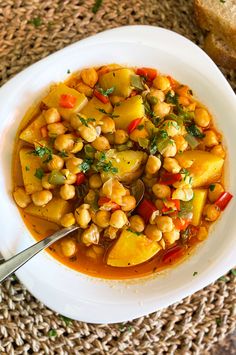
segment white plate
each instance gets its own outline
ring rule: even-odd
[[[189,85],[200,100],[205,103],[216,118],[216,123],[225,135],[230,158],[229,189],[236,196],[236,165],[233,159],[236,151],[236,101],[234,93],[216,66],[202,50],[185,38],[175,33],[161,28],[146,26],[133,26],[110,30],[76,43],[36,63],[16,76],[0,89],[0,184],[1,206],[0,221],[1,225],[0,250],[6,259],[32,244],[34,240],[26,228],[11,197],[11,164],[13,141],[20,121],[28,107],[44,93],[50,83],[65,80],[68,68],[72,71],[88,66],[115,62],[129,65],[157,67],[161,72],[170,74],[181,82]],[[97,323],[109,323],[129,320],[152,312],[176,302],[209,284],[235,265],[236,225],[235,211],[236,207],[236,199],[233,199],[214,230],[206,241],[202,243],[191,258],[173,269],[159,276],[143,280],[119,281],[107,281],[86,276],[68,268],[58,262],[44,251],[35,257],[17,272],[17,276],[32,294],[53,310],[74,319]],[[193,277],[195,270],[197,275]]]

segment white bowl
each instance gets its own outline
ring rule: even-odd
[[[0,250],[6,259],[29,246],[35,241],[26,228],[15,205],[11,195],[11,163],[14,138],[20,121],[28,107],[44,93],[52,82],[63,81],[67,76],[68,68],[72,72],[83,67],[115,62],[135,66],[157,67],[161,72],[170,74],[181,82],[189,85],[197,96],[210,110],[216,119],[216,123],[226,138],[229,156],[229,191],[236,195],[236,162],[233,157],[236,150],[236,101],[234,93],[220,71],[203,51],[187,39],[171,31],[151,26],[133,26],[110,30],[73,44],[33,65],[16,76],[0,89],[0,193],[1,197],[0,218],[1,227],[0,242]],[[233,199],[207,240],[201,244],[189,259],[161,275],[140,280],[118,281],[96,279],[77,272],[61,264],[45,252],[40,253],[19,270],[16,274],[31,293],[50,308],[70,318],[93,323],[109,323],[125,321],[150,313],[182,299],[209,284],[233,267],[235,263],[236,227],[235,211],[236,207],[236,199]],[[193,276],[194,271],[199,274]]]

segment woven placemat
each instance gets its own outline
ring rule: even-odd
[[[236,327],[236,278],[232,272],[225,277],[201,291],[166,309],[127,323],[111,325],[92,325],[64,318],[48,309],[38,301],[13,277],[8,279],[0,288],[0,354],[138,354],[204,354],[209,352],[215,343],[220,341]],[[203,38],[202,34],[194,23],[192,1],[186,0],[147,0],[123,0],[119,1],[105,0],[96,15],[92,11],[94,1],[58,0],[45,1],[39,0],[0,0],[0,78],[2,84],[18,72],[32,63],[73,42],[102,30],[128,24],[146,24],[162,26],[179,32],[201,46]],[[232,86],[236,90],[236,71],[222,70]]]

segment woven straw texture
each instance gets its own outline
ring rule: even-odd
[[[236,277],[230,272],[226,277],[176,304],[166,309],[124,324],[106,325],[92,325],[66,319],[48,309],[27,292],[25,288],[13,277],[8,279],[0,288],[0,354],[133,354],[204,354],[212,352],[213,345],[221,340],[236,328]],[[92,8],[95,1],[69,0],[0,0],[0,79],[2,84],[15,74],[34,62],[71,43],[105,29],[131,24],[146,24],[162,26],[179,32],[201,46],[203,37],[193,19],[192,0],[167,0],[163,1],[153,0],[104,0],[98,12],[93,15]],[[223,70],[232,87],[236,89],[236,72]]]

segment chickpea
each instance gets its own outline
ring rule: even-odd
[[[163,200],[162,199],[158,199],[155,201],[155,205],[159,211],[163,211],[162,210],[164,206]]]
[[[59,122],[61,118],[60,119],[60,115],[56,108],[51,108],[43,112],[43,115],[45,119],[47,124],[51,124],[54,123]]]
[[[81,138],[75,138],[74,143],[73,149],[70,152],[74,154],[77,153],[83,149],[83,145],[84,146],[82,141]]]
[[[206,204],[203,210],[203,214],[205,217],[205,219],[212,222],[216,220],[220,215],[220,210],[217,205],[211,204]]]
[[[186,150],[188,146],[188,143],[182,135],[175,135],[173,138],[175,142],[178,153],[179,152],[181,151],[182,152]]]
[[[206,227],[203,226],[202,225],[199,229],[197,236],[197,237],[200,241],[205,240],[208,234]]]
[[[90,176],[89,181],[89,186],[93,189],[98,189],[102,186],[102,182],[100,174],[94,174]]]
[[[73,184],[75,183],[77,178],[76,174],[72,174],[68,169],[62,169],[61,172],[65,177],[66,178],[65,183],[68,184]]]
[[[115,130],[115,123],[113,119],[110,117],[106,116],[102,118],[101,122],[102,124],[101,129],[102,133],[113,133]]]
[[[159,170],[161,166],[161,161],[158,157],[151,155],[148,158],[145,169],[146,173],[152,175],[156,174]]]
[[[192,188],[187,187],[183,187],[181,188],[177,188],[172,194],[172,198],[174,199],[178,199],[184,201],[190,201],[193,197],[193,192]]]
[[[209,114],[206,109],[202,108],[196,108],[195,111],[195,115],[194,120],[197,125],[204,128],[208,126],[210,122],[210,118]]]
[[[122,184],[116,178],[112,178],[108,180],[103,184],[102,191],[103,195],[107,196],[108,197],[113,201],[120,205],[122,204],[122,197],[125,196],[126,196],[126,190]]]
[[[176,145],[174,141],[172,139],[171,142],[167,144],[165,148],[160,152],[164,157],[174,157],[176,155],[177,151]]]
[[[81,71],[81,77],[84,83],[92,88],[94,87],[98,80],[98,75],[95,69],[93,68],[89,68]]]
[[[75,216],[76,221],[81,228],[86,229],[88,225],[91,220],[91,216],[89,211],[90,205],[88,204],[82,204],[81,206],[76,209],[74,214]]]
[[[120,210],[117,210],[113,212],[111,216],[110,223],[111,226],[119,229],[123,227],[128,221],[127,217],[125,213],[126,212],[124,212]]]
[[[205,136],[203,139],[203,143],[208,147],[212,147],[218,145],[218,140],[217,136],[215,132],[211,130],[207,130],[204,132]]]
[[[129,196],[124,196],[122,199],[122,210],[126,212],[129,211],[133,210],[136,206],[136,200],[134,196],[128,195]]]
[[[74,144],[74,137],[70,134],[62,134],[57,136],[54,142],[54,146],[57,150],[62,151],[70,152],[73,148]]]
[[[174,227],[173,222],[171,217],[167,216],[157,216],[156,219],[156,224],[158,229],[164,233],[172,231]]]
[[[73,214],[74,213],[68,213],[64,215],[61,219],[61,225],[64,227],[69,227],[75,224],[75,218]]]
[[[75,189],[74,185],[64,184],[65,185],[61,186],[60,191],[60,195],[62,199],[66,200],[73,199],[75,195]]]
[[[108,133],[104,134],[104,135],[108,140],[110,144],[114,144],[115,142],[115,137],[114,133]]]
[[[27,194],[23,188],[18,188],[14,191],[13,196],[15,200],[15,201],[19,207],[24,208],[28,206],[31,202],[31,198],[30,195]]]
[[[179,96],[178,101],[180,105],[184,106],[188,106],[190,103],[190,101],[187,97],[183,96]]]
[[[83,125],[79,127],[78,130],[82,138],[86,141],[90,143],[94,141],[97,137],[97,132],[95,128],[91,125],[88,125],[88,127],[84,125]]]
[[[111,103],[114,105],[115,105],[125,100],[125,98],[120,96],[112,95],[111,94],[110,99]]]
[[[169,114],[170,110],[170,105],[164,102],[160,102],[156,104],[155,104],[153,108],[153,110],[156,116],[158,116],[162,118]]]
[[[61,249],[64,256],[68,257],[72,257],[76,253],[77,249],[76,242],[71,238],[66,238],[62,240],[60,244],[61,245]]]
[[[100,136],[96,138],[92,143],[92,145],[96,150],[101,151],[107,150],[110,149],[110,145],[108,140],[107,138],[103,136]]]
[[[132,216],[131,216],[129,220],[130,224],[130,228],[134,231],[139,233],[143,232],[144,228],[145,228],[145,224],[143,218],[138,215],[134,215]]]
[[[80,115],[76,114],[72,114],[70,118],[70,124],[73,129],[77,130],[82,124],[81,119],[80,121],[80,117],[87,119],[86,118],[86,117],[81,114]]]
[[[54,123],[47,125],[48,133],[49,136],[52,137],[63,134],[67,131],[67,129],[64,125],[63,123],[59,122],[55,123]]]
[[[48,190],[44,190],[36,192],[31,195],[32,199],[33,202],[35,206],[43,206],[47,204],[52,198],[53,197],[52,193]]]
[[[181,166],[179,165],[177,160],[176,159],[167,157],[168,158],[164,158],[164,161],[163,166],[167,171],[176,174],[174,173],[179,173],[180,169],[181,171]]]
[[[81,172],[81,165],[83,161],[82,159],[75,157],[71,157],[73,158],[69,158],[66,162],[66,168],[73,174],[79,174],[77,173]]]
[[[153,185],[152,190],[155,196],[158,198],[162,199],[167,198],[171,196],[171,190],[169,186],[167,185],[165,185],[157,183]]]
[[[82,82],[78,82],[75,88],[75,89],[81,93],[85,94],[86,96],[91,97],[93,94],[93,89],[89,86],[85,84],[83,83],[85,82],[80,81]]]
[[[134,129],[130,134],[130,139],[136,142],[138,142],[139,138],[146,138],[148,137],[148,133],[146,129],[145,128],[141,129],[141,130],[137,128],[138,129]]]
[[[119,129],[121,130],[116,130],[115,133],[115,140],[114,138],[115,144],[123,144],[127,142],[129,138],[129,136],[127,132],[123,130]]]
[[[111,214],[109,211],[101,210],[97,212],[95,216],[96,223],[99,227],[104,228],[108,227],[109,225]]]
[[[165,99],[165,93],[164,95],[163,91],[152,88],[150,90],[150,97],[155,97],[159,102],[163,102]]]
[[[49,174],[45,174],[42,178],[42,184],[43,188],[49,190],[55,188],[55,185],[50,184],[48,181]]]
[[[180,232],[178,230],[174,229],[172,231],[163,233],[163,237],[166,243],[169,245],[173,244],[174,242],[180,238]]]
[[[215,145],[211,150],[211,153],[220,157],[224,159],[226,154],[225,153],[225,152],[221,144],[217,144],[219,145]]]
[[[171,86],[170,83],[169,79],[165,76],[161,76],[159,75],[154,79],[153,84],[154,87],[163,91],[170,89]]]
[[[95,191],[90,189],[88,193],[85,197],[84,199],[85,203],[90,204],[92,204],[94,201],[96,197],[96,193]]]
[[[52,158],[47,164],[47,167],[50,171],[55,170],[61,170],[63,168],[64,164],[64,159],[59,156],[54,154],[53,153]]]
[[[208,198],[211,203],[214,203],[220,196],[224,191],[224,190],[223,186],[219,183],[215,183],[209,186],[211,187],[208,190]]]
[[[146,227],[144,232],[147,237],[152,240],[157,242],[161,240],[162,238],[162,232],[158,229],[156,225],[154,225],[148,224],[150,225],[146,225],[148,226]]]
[[[168,136],[173,137],[180,134],[180,127],[176,121],[172,120],[167,120],[162,124],[161,128],[167,132]]]
[[[104,232],[104,237],[107,238],[111,239],[112,240],[116,238],[117,236],[118,228],[115,228],[111,226],[110,226],[106,228]]]
[[[100,235],[98,228],[95,224],[91,224],[89,228],[85,229],[85,230],[82,234],[81,238],[83,243],[87,246],[89,246],[93,244],[97,244],[99,243],[99,239]]]
[[[155,178],[157,177],[152,177],[154,176],[146,173],[146,175],[142,178],[145,185],[148,187],[152,188],[154,184],[155,184],[157,179]]]

